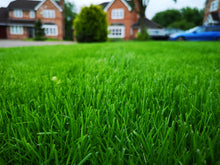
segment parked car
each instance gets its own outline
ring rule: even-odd
[[[180,32],[184,32],[183,30],[171,28],[165,28],[161,29],[148,29],[148,33],[151,38],[155,40],[168,40],[170,35],[174,33]]]
[[[177,33],[170,35],[170,40],[174,40],[181,41],[185,40],[194,41],[216,41],[216,40],[220,41],[220,26],[216,26],[212,25],[213,26],[199,26],[189,30],[182,33]]]

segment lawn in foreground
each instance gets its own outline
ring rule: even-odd
[[[220,50],[219,43],[209,42],[185,42],[181,43],[167,42],[119,42],[120,43],[84,44],[65,46],[50,46],[0,49],[0,164],[142,164],[206,164],[220,164],[220,159],[220,107],[219,103],[220,75]]]

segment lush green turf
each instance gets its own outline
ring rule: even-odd
[[[212,42],[126,42],[117,43],[91,44],[83,44],[67,46],[53,46],[0,49],[0,164],[114,164],[200,164],[220,164],[220,70],[220,44]]]

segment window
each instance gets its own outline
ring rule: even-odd
[[[111,32],[110,33],[108,36],[110,38],[124,38],[125,34],[124,35],[125,31],[125,27],[123,26],[111,26],[107,29]]]
[[[206,31],[211,32],[218,32],[216,31],[220,32],[220,27],[218,26],[209,26],[211,27],[207,27],[206,30]]]
[[[18,17],[19,18],[23,17],[23,13],[22,10],[14,10],[14,17]]]
[[[11,26],[10,28],[10,32],[11,34],[22,35],[23,33],[23,27],[21,26]]]
[[[196,32],[201,33],[199,32],[204,32],[205,30],[205,28],[203,27],[198,27],[196,31]]]
[[[112,12],[112,19],[123,19],[124,17],[124,9],[113,9]]]
[[[30,11],[30,18],[35,18],[35,12],[34,11]]]
[[[46,36],[57,36],[58,34],[58,29],[57,25],[43,25],[43,26],[45,33]]]
[[[55,11],[53,10],[43,10],[43,17],[46,18],[55,18]]]
[[[216,1],[211,2],[210,8],[210,12],[216,11],[218,9],[218,5],[219,1],[218,3],[219,0],[214,0]]]

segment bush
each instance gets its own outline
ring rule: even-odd
[[[100,6],[96,6],[92,5],[89,7],[84,7],[74,21],[75,35],[78,42],[103,42],[107,40],[107,25],[108,27],[106,13],[104,12]]]
[[[35,36],[34,39],[36,41],[45,41],[47,39],[45,37],[37,36]]]
[[[184,19],[184,20],[177,21],[169,25],[169,28],[176,28],[184,30],[187,30],[192,28],[196,26],[193,22],[188,22],[188,21]]]
[[[137,40],[142,41],[149,40],[150,38],[150,37],[147,31],[146,31],[145,35],[141,35],[143,34],[139,32],[137,34]]]
[[[35,36],[34,40],[40,41],[45,40],[44,35],[45,37],[44,29],[42,27],[42,23],[40,19],[38,19],[35,23],[34,27],[35,31]]]

